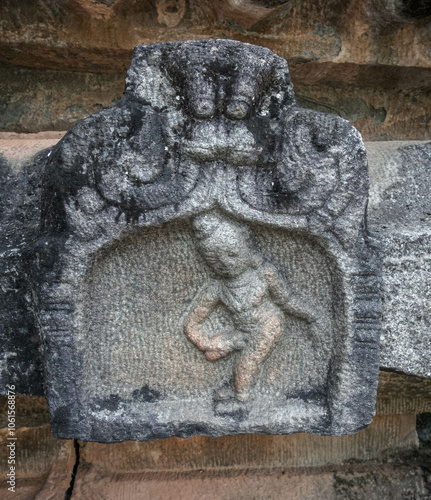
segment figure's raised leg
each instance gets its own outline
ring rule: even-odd
[[[242,350],[246,345],[243,333],[235,331],[229,331],[224,333],[217,335],[211,338],[209,347],[207,350],[205,355],[208,360],[213,361],[226,356],[230,353],[237,350]]]

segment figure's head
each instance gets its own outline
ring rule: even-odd
[[[234,278],[240,275],[250,267],[256,267],[257,259],[254,255],[250,247],[250,233],[248,227],[225,217],[216,212],[212,212],[196,217],[193,223],[194,230],[199,243],[199,248],[205,260],[211,269],[218,275],[225,278]]]

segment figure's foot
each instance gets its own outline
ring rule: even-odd
[[[234,392],[230,384],[224,384],[221,388],[216,391],[214,395],[214,401],[217,402],[221,400],[229,400],[234,398]]]
[[[214,411],[217,415],[224,416],[230,416],[241,421],[248,417],[248,410],[244,402],[239,400],[235,397],[235,393],[232,387],[229,383],[225,383],[222,387],[215,392],[214,397]]]
[[[237,400],[243,403],[244,404],[251,399],[250,394],[250,390],[241,390],[243,391],[236,390],[235,396]]]
[[[239,401],[233,397],[229,399],[223,399],[216,401],[215,400],[214,411],[217,415],[224,416],[230,416],[235,418],[239,420],[243,420],[247,418],[248,414],[248,410],[244,402]]]

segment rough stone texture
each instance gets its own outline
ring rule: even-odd
[[[418,500],[425,500],[429,498],[429,491],[421,468],[393,467],[372,467],[359,471],[344,470],[335,472],[317,472],[309,474],[281,471],[277,470],[242,473],[228,475],[214,476],[207,474],[173,474],[169,475],[153,474],[119,475],[107,478],[103,478],[90,472],[80,477],[74,490],[78,496],[91,494],[91,498],[103,500],[125,498],[132,500],[163,500],[167,498],[175,498],[181,500],[238,500],[280,500],[315,500],[319,499],[332,500],[379,500],[386,499],[403,500],[407,498]]]
[[[66,129],[101,106],[111,105],[122,92],[125,74],[135,45],[174,40],[213,38],[230,38],[267,47],[288,61],[300,106],[335,113],[352,121],[366,140],[427,139],[430,133],[431,44],[430,40],[431,12],[427,1],[398,0],[389,2],[368,0],[294,1],[219,0],[210,2],[169,0],[113,1],[71,0],[64,2],[41,0],[25,3],[5,0],[0,7],[1,30],[0,35],[0,128],[18,132]]]
[[[382,340],[381,365],[387,368],[425,377],[431,377],[431,272],[429,255],[431,243],[431,185],[429,173],[429,167],[431,163],[431,142],[423,143],[412,143],[395,142],[386,144],[374,143],[368,144],[367,150],[372,167],[370,171],[372,189],[370,193],[369,218],[371,232],[379,235],[384,247],[383,278],[383,295],[384,299],[382,323],[383,333]]]
[[[401,230],[406,234],[406,227],[414,228],[417,233],[427,231],[427,193],[429,182],[426,171],[429,160],[429,143],[396,143],[367,143],[367,149],[370,163],[371,187],[369,222],[372,230],[376,227],[384,237],[385,241],[390,241],[392,232],[399,234]],[[410,247],[405,247],[410,260],[415,259],[417,271],[405,278],[399,277],[396,294],[403,293],[405,303],[409,306],[400,308],[392,304],[393,295],[385,296],[384,303],[383,348],[380,366],[426,377],[431,364],[429,344],[429,330],[423,320],[427,318],[419,311],[414,317],[410,313],[411,308],[418,307],[417,296],[421,300],[428,294],[429,280],[423,270],[427,268],[424,260],[428,252],[428,247],[423,248],[424,238],[418,238]],[[14,190],[5,190],[11,200],[10,193],[24,193],[23,185],[29,182],[27,177],[32,170],[32,154],[56,143],[62,134],[22,136],[6,133],[2,138],[2,150],[9,173],[10,185],[21,186]],[[20,327],[2,331],[12,344],[4,351],[18,354],[15,382],[22,393],[42,394],[38,341],[20,343],[22,351],[17,350],[14,335],[21,330],[27,340],[26,325],[22,320],[26,317],[32,321],[25,302],[20,305],[13,300],[9,300],[7,310],[12,306],[17,312],[15,318],[20,319]],[[417,394],[414,404],[410,398],[400,395],[399,401],[379,400],[378,406],[384,413],[427,411],[426,404],[429,389],[425,388]],[[384,282],[390,284],[402,270],[401,266],[406,264],[392,262],[388,268],[384,268]],[[25,205],[25,214],[18,217],[20,221],[30,220],[30,227],[35,214],[32,203]],[[9,286],[9,297],[16,297],[16,276]],[[11,255],[22,255],[22,246],[16,241]],[[4,204],[14,218],[17,209],[12,207],[15,202]],[[6,373],[6,381],[10,380],[13,370],[11,363]],[[383,289],[388,294],[393,294],[389,285]],[[409,180],[412,178],[421,178],[420,182]],[[394,392],[399,391],[398,385],[394,384]],[[411,283],[416,284],[412,293]],[[416,338],[415,332],[421,333]],[[35,349],[28,349],[33,344]],[[8,232],[18,233],[12,229]]]
[[[362,67],[389,65],[402,68],[413,67],[431,68],[429,53],[431,46],[429,31],[431,9],[428,4],[403,0],[388,2],[365,0],[360,2],[353,0],[316,1],[312,0],[278,1],[269,0],[251,1],[218,0],[210,2],[191,0],[187,2],[166,0],[131,2],[127,0],[94,1],[88,0],[71,0],[65,4],[54,0],[40,0],[22,5],[10,0],[4,0],[0,8],[2,30],[0,45],[0,60],[20,65],[56,69],[83,70],[112,72],[119,69],[126,69],[134,46],[157,42],[213,37],[230,38],[266,46],[282,57],[289,57],[303,63],[313,62],[322,59],[339,63],[350,62]]]
[[[162,498],[177,498],[179,494],[220,495],[225,491],[237,498],[246,493],[248,498],[255,494],[250,488],[264,488],[276,498],[285,498],[287,493],[301,497],[306,492],[314,499],[322,499],[322,491],[327,492],[327,498],[371,498],[379,492],[381,498],[417,498],[431,486],[428,470],[431,463],[428,449],[418,446],[415,415],[391,415],[375,418],[369,427],[352,436],[318,436],[307,434],[298,434],[285,436],[243,435],[214,438],[196,436],[188,439],[171,438],[144,443],[129,442],[113,444],[79,443],[75,449],[78,453],[76,463],[72,441],[59,440],[52,437],[49,430],[49,415],[45,398],[39,397],[18,396],[16,403],[18,414],[17,427],[19,432],[18,463],[19,478],[17,492],[9,497],[3,483],[0,488],[0,498],[32,499],[41,491],[36,498],[63,498],[66,491],[71,491],[69,482],[73,475],[75,479],[72,498],[85,498],[100,495],[105,498],[133,498],[133,495],[160,494]],[[377,409],[392,409],[393,413],[431,411],[431,400],[426,408],[418,395],[426,395],[428,381],[394,373],[380,372]],[[7,423],[7,397],[0,397],[0,429]],[[425,437],[427,421],[422,415],[422,423],[418,427],[419,437]],[[2,459],[0,473],[4,475],[6,460]],[[284,476],[290,478],[287,486],[283,481]],[[68,461],[62,458],[67,449]],[[405,404],[400,405],[399,392]]]
[[[377,85],[364,88],[352,85],[343,86],[337,79],[317,85],[307,85],[302,83],[293,72],[292,79],[295,85],[295,92],[300,106],[323,112],[336,114],[352,122],[366,141],[386,141],[423,139],[427,140],[431,134],[430,110],[431,106],[431,91],[427,90],[403,90],[396,88],[381,88]],[[397,81],[398,77],[389,82]]]
[[[377,403],[376,408],[377,414],[417,414],[431,411],[431,379],[407,375],[399,373],[386,371],[380,371]]]
[[[43,150],[55,144],[63,134],[62,133],[35,134],[24,137],[18,134],[7,134],[7,138],[0,134],[0,140],[2,144],[0,155],[0,176],[2,180],[0,187],[0,321],[0,369],[3,388],[8,384],[15,385],[17,393],[39,395],[44,394],[42,375],[42,363],[40,353],[40,337],[36,327],[34,313],[30,305],[31,290],[26,279],[29,269],[29,256],[35,241],[40,221],[40,195],[41,169],[47,154]]]
[[[428,448],[431,448],[431,412],[425,412],[427,413],[422,413],[417,416],[417,432],[420,443],[424,445]]]
[[[428,160],[429,142],[395,142],[393,143],[366,143],[370,170],[370,181],[369,224],[371,229],[378,223],[382,199],[392,200],[392,190],[396,191],[398,199],[396,211],[386,210],[383,217],[389,221],[387,227],[388,231],[399,231],[399,224],[392,223],[407,217],[402,212],[409,212],[411,227],[423,228],[424,221],[419,220],[428,218],[423,196],[407,198],[411,196],[407,191],[402,195],[405,199],[400,199],[400,188],[412,186],[412,182],[407,182],[408,176],[422,176],[421,188],[424,194],[429,183],[427,176],[423,176]],[[413,318],[409,313],[412,307],[417,307],[416,296],[423,297],[429,292],[429,284],[427,280],[417,284],[415,295],[405,296],[411,290],[410,277],[400,281],[396,294],[403,293],[406,301],[406,307],[395,309],[395,314],[388,308],[392,302],[390,297],[384,298],[383,352],[381,359],[381,368],[407,372],[424,377],[431,363],[430,349],[418,348],[429,337],[429,329],[424,328],[420,314]],[[22,179],[13,181],[19,184],[25,182],[24,177],[31,171],[35,154],[57,143],[64,133],[49,132],[36,134],[20,134],[6,133],[0,134],[0,150],[12,174]],[[384,397],[378,400],[378,411],[386,413],[415,413],[429,411],[430,390],[426,380],[417,378],[416,386],[409,385],[407,389],[400,392],[400,382],[391,382],[392,394],[399,394],[396,399]],[[20,377],[27,372],[29,366],[40,367],[39,350],[37,346],[28,353],[26,349],[35,344],[23,343],[24,350],[16,351],[13,336],[8,336],[11,347],[4,350],[11,352],[15,351],[18,357],[11,361],[20,366],[15,370],[19,377],[14,380],[20,393],[29,394],[43,394],[42,379],[39,371],[29,377]],[[393,350],[385,339],[399,331],[402,344],[408,355],[400,357],[401,348]],[[408,146],[414,149],[421,161],[409,162],[402,168],[402,156],[398,150],[405,151]],[[31,311],[27,311],[27,305],[23,302],[24,309],[18,306],[16,318],[31,317]],[[389,268],[382,279],[387,283],[393,273],[393,268]],[[429,250],[425,248],[424,255],[417,257],[419,267]],[[26,206],[30,213],[23,216],[24,219],[30,217],[32,209],[30,204]],[[6,376],[6,383],[10,376],[11,365]],[[16,246],[13,253],[19,252],[21,248]],[[394,220],[390,219],[394,213],[398,214]],[[414,332],[421,332],[417,340]],[[411,248],[412,254],[419,253]],[[384,292],[389,293],[391,289],[387,288]],[[381,230],[381,223],[377,228]],[[20,329],[26,327],[21,324]]]
[[[361,2],[310,6],[307,2],[289,2],[290,10],[280,1],[212,3],[186,1],[133,2],[118,0],[62,2],[3,2],[0,8],[2,51],[11,65],[0,68],[0,128],[19,131],[56,130],[66,129],[102,106],[111,105],[122,91],[125,69],[129,64],[133,46],[137,43],[198,37],[236,37],[272,48],[288,60],[299,106],[337,114],[351,121],[366,140],[428,139],[430,135],[430,114],[429,31],[429,1]],[[180,497],[246,497],[260,496],[311,498],[429,498],[431,494],[430,462],[420,470],[410,456],[400,459],[408,467],[351,465],[348,469],[338,466],[335,472],[313,471],[311,475],[297,470],[294,474],[281,470],[272,475],[269,470],[223,476],[199,472],[194,475],[128,473],[125,466],[121,477],[113,470],[101,479],[97,465],[81,461],[75,496],[101,495],[105,498]],[[384,414],[430,412],[429,380],[384,371],[381,375],[376,411]],[[36,434],[28,432],[19,436],[23,452],[20,468],[27,464],[27,476],[14,498],[32,498],[47,478],[28,473],[31,465],[41,471],[40,460],[55,462],[55,454],[38,454],[39,446],[28,445],[28,439]],[[22,398],[19,402],[20,412],[25,411],[25,426],[33,426],[33,414]],[[429,352],[417,349],[415,366],[422,372]],[[387,438],[376,434],[367,446],[369,454]],[[322,445],[307,441],[307,450],[318,455]],[[261,461],[271,463],[271,450],[263,446]],[[429,428],[429,419],[424,418],[418,430],[420,438]],[[122,459],[126,462],[137,444],[129,442]],[[112,445],[101,446],[99,463],[104,466],[104,457]],[[297,436],[258,436],[262,441],[292,438]],[[235,450],[244,436],[235,436],[229,448]],[[411,326],[412,333],[422,316],[418,313]],[[139,444],[154,446],[153,454],[157,453],[158,441]],[[403,307],[404,322],[409,321],[409,308]],[[176,437],[164,441],[175,449]],[[53,497],[63,498],[67,485]],[[44,413],[38,411],[34,418],[37,423]],[[400,285],[409,287],[409,275]],[[50,439],[50,446],[57,446],[57,439]],[[386,359],[393,366],[388,348]],[[416,292],[409,297],[414,301],[419,297]],[[191,447],[198,437],[187,440]],[[140,7],[150,15],[140,15]],[[253,24],[261,24],[259,34]],[[387,161],[396,169],[398,162]],[[16,36],[5,41],[15,30]],[[395,271],[403,264],[398,261]]]
[[[402,75],[392,73],[390,65],[381,68],[382,75],[378,77],[370,70],[358,76],[344,65],[334,65],[327,69],[328,63],[297,65],[290,68],[297,101],[300,106],[322,112],[335,114],[350,121],[360,132],[365,141],[375,141],[427,139],[430,135],[430,120],[431,98],[430,85],[421,68],[407,68]],[[87,73],[19,67],[5,65],[0,68],[0,130],[22,132],[65,130],[103,107],[109,106],[119,101],[123,92],[126,73],[114,74]],[[127,63],[131,60],[128,54]]]
[[[37,426],[35,421],[31,427],[24,427],[16,429],[16,463],[17,479],[15,492],[8,491],[6,481],[2,480],[0,487],[0,494],[2,499],[37,500],[44,500],[62,498],[70,486],[71,474],[75,461],[75,451],[72,441],[61,441],[53,438],[48,424]],[[7,445],[8,430],[3,428],[0,432],[0,472],[3,479],[9,471],[8,459],[9,455]]]
[[[381,461],[389,461],[398,455],[408,454],[418,449],[418,440],[415,428],[416,424],[416,415],[393,415],[389,416],[377,416],[369,427],[353,435],[345,436],[318,436],[302,433],[284,436],[265,436],[257,435],[227,436],[219,438],[196,436],[187,440],[175,438],[131,445],[127,442],[113,444],[108,449],[104,443],[80,443],[80,457],[87,465],[87,471],[95,475],[108,476],[115,472],[119,474],[136,474],[142,471],[162,471],[177,470],[188,471],[211,470],[255,470],[274,467],[291,469],[295,468],[332,466],[350,462]]]
[[[65,132],[56,132],[50,131],[31,134],[20,134],[16,133],[0,132],[0,153],[5,163],[10,167],[10,171],[16,176],[22,175],[23,171],[27,165],[29,166],[34,163],[36,155],[45,149],[51,148],[64,136]]]
[[[30,283],[37,322],[42,334],[46,392],[50,406],[53,430],[57,436],[104,441],[145,440],[172,435],[309,432],[335,434],[355,432],[370,422],[374,411],[377,378],[380,301],[378,281],[379,262],[375,246],[363,227],[368,184],[365,151],[358,132],[345,120],[296,107],[286,62],[266,49],[220,40],[137,47],[127,80],[125,97],[118,105],[96,114],[75,126],[52,152],[47,152],[42,191],[41,232],[33,249]]]
[[[2,180],[0,191],[0,215],[2,223],[0,229],[0,300],[2,312],[0,316],[1,370],[4,387],[8,384],[16,385],[17,391],[25,393],[39,395],[43,394],[41,373],[42,369],[39,352],[40,346],[40,338],[35,323],[34,315],[30,307],[31,291],[26,277],[29,272],[29,250],[36,240],[40,221],[40,193],[41,171],[45,155],[41,151],[35,159],[34,166],[27,164],[16,176],[4,158],[0,156],[0,173]]]
[[[96,74],[65,71],[41,70],[5,65],[1,65],[0,70],[0,130],[8,130],[18,132],[36,132],[41,131],[66,130],[78,121],[103,108],[114,104],[120,100],[124,89],[124,75]]]

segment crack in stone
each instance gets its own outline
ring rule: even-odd
[[[65,493],[64,500],[70,500],[72,497],[74,486],[75,481],[79,465],[80,459],[80,447],[79,443],[77,439],[75,439],[74,442],[75,455],[76,459],[73,467],[71,475],[71,479],[69,487],[66,491]]]

